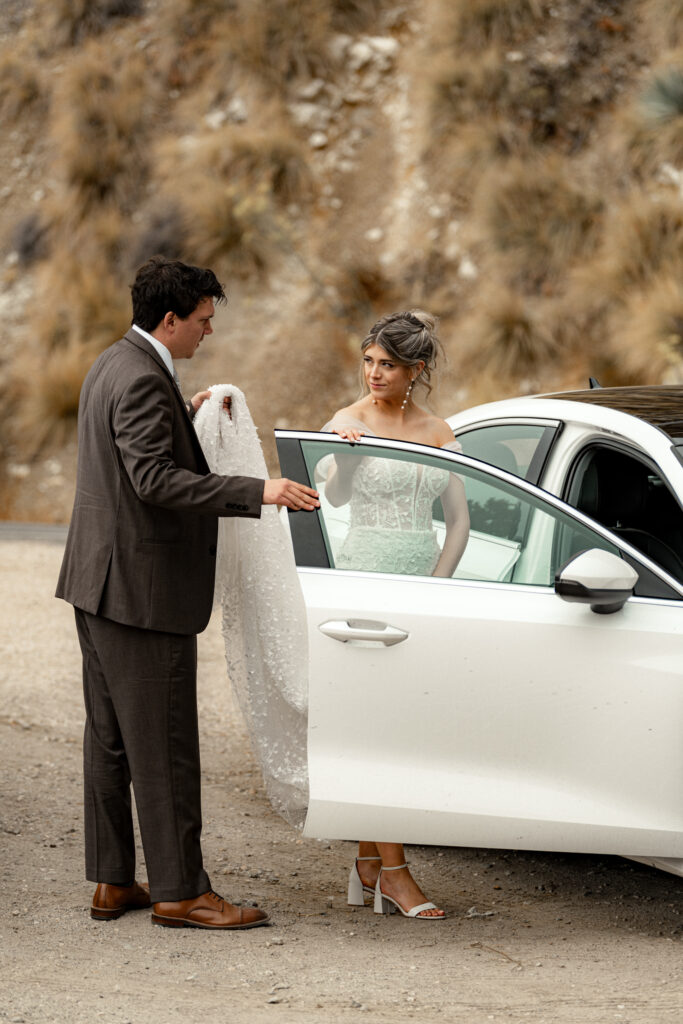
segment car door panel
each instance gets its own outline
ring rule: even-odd
[[[309,725],[310,808],[305,832],[328,837],[452,844],[683,856],[683,746],[677,741],[683,716],[678,609],[664,603],[632,601],[607,623],[584,606],[567,606],[551,592],[519,587],[512,603],[510,589],[482,586],[390,579],[301,571],[309,617],[311,662]],[[325,620],[380,616],[385,623],[409,633],[407,642],[390,649],[329,640],[318,628]],[[669,643],[662,648],[662,617],[671,619]]]

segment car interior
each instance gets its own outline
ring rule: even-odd
[[[663,480],[645,462],[607,445],[593,445],[584,451],[575,464],[569,482],[566,501],[599,522],[642,552],[678,580],[683,582],[683,510]]]

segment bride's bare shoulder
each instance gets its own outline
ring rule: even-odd
[[[362,420],[365,410],[362,401],[358,401],[340,409],[335,412],[332,418],[334,420],[347,419]]]
[[[439,417],[432,415],[430,418],[429,427],[434,439],[433,443],[437,446],[441,447],[454,441],[454,435],[452,430],[449,426],[447,422]]]

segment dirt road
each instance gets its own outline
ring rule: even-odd
[[[682,880],[617,858],[412,847],[408,856],[430,897],[447,908],[449,919],[438,924],[375,916],[370,908],[347,908],[345,891],[354,845],[303,840],[269,809],[228,689],[219,630],[215,620],[200,640],[200,721],[202,732],[205,860],[215,888],[230,898],[257,902],[271,912],[273,927],[227,934],[153,928],[147,912],[126,915],[116,922],[95,923],[87,915],[92,886],[83,880],[80,747],[82,720],[79,655],[70,607],[52,598],[62,544],[0,537],[0,736],[2,741],[0,815],[2,908],[0,912],[0,1020],[36,1024],[47,1022],[134,1024],[354,1021],[532,1022],[536,1024],[660,1024],[683,1021]]]

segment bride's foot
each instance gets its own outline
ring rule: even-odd
[[[348,905],[364,906],[366,894],[373,897],[382,859],[378,856],[370,857],[357,857],[351,868],[348,887]]]
[[[357,858],[356,863],[357,871],[364,889],[374,891],[382,862],[380,856],[370,858],[370,857]]]
[[[428,902],[423,892],[413,878],[407,865],[395,868],[383,868],[381,874],[380,891],[381,895],[389,897],[405,916],[409,916],[412,909]],[[432,905],[413,916],[420,918],[445,918],[445,911]]]

